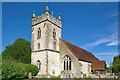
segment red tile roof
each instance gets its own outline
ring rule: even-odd
[[[91,68],[93,69],[91,70],[99,70],[97,71],[101,70],[105,70],[106,69],[106,65],[105,61],[96,61],[92,62]]]
[[[74,55],[78,60],[83,60],[84,61],[91,62],[96,60],[100,60],[97,58],[91,53],[81,48],[70,43],[66,41],[61,39],[61,40],[64,44]]]
[[[101,61],[97,58],[93,54],[79,47],[74,45],[66,41],[61,39],[60,40],[69,50],[77,59],[81,61],[91,62],[92,63],[92,69],[94,69],[94,70],[99,70],[99,69],[102,69],[103,70],[103,65],[106,65]],[[95,62],[97,62],[98,61],[100,66],[98,67],[96,66]],[[92,62],[93,62],[93,63]]]

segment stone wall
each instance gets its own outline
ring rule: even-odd
[[[82,78],[85,76],[83,75],[87,75],[84,77],[89,77],[91,72],[91,66],[90,68],[91,63],[83,61],[78,61],[78,59],[73,55],[74,54],[70,52],[65,45],[61,42],[60,43],[60,68],[61,72],[64,71],[63,66],[63,59],[65,55],[67,55],[71,58],[72,62],[72,66],[71,64],[72,68],[70,72],[73,78],[74,77],[78,78]]]
[[[83,61],[79,61],[81,65],[80,70],[81,68],[82,78],[85,77],[84,75],[86,75],[86,77],[89,77],[91,74],[91,63]]]
[[[43,52],[32,52],[31,57],[31,64],[33,64],[37,66],[37,62],[36,64],[37,60],[40,60],[41,64],[41,66],[38,74],[46,75],[47,74],[46,69],[46,51],[41,51]]]
[[[60,70],[59,65],[59,61],[60,53],[52,52],[53,51],[48,51],[48,73],[53,76],[56,76],[60,75],[60,71],[58,70]]]
[[[43,14],[40,16],[36,16],[32,18],[32,24],[33,26],[46,20],[47,19],[58,26],[62,27],[61,21],[55,17],[50,14]]]
[[[61,38],[61,35],[62,29],[60,28],[48,21],[44,21],[46,22],[43,22],[32,27],[33,31],[32,29],[32,45],[34,46],[33,50],[34,49],[33,51],[39,50],[37,48],[38,43],[40,43],[40,50],[46,49],[50,49],[54,50],[54,43],[56,43],[56,50],[59,51],[59,38]],[[41,30],[41,38],[39,39],[37,39],[38,32],[37,34],[39,27]],[[53,30],[55,30],[56,34],[56,40],[53,39]]]
[[[61,71],[60,72],[63,72],[64,71],[63,67],[64,65],[63,64],[63,60],[64,56],[68,55],[71,59],[72,63],[71,64],[71,68],[70,75],[74,75],[73,76],[78,78],[82,76],[81,75],[80,71],[81,73],[80,69],[81,65],[80,67],[79,62],[77,59],[66,47],[61,41],[60,44],[60,69]],[[61,74],[62,74],[63,73],[61,73]]]

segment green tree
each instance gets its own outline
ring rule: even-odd
[[[110,66],[106,68],[106,69],[108,73],[112,73],[112,67]]]
[[[14,59],[12,60],[19,61],[25,63],[31,63],[31,51],[30,42],[24,39],[20,38],[19,38],[11,45],[6,46],[6,49],[2,52],[2,56],[3,60],[6,59]]]
[[[26,78],[28,77],[28,73],[31,72],[33,76],[37,75],[38,71],[39,71],[37,67],[29,63],[31,63],[31,51],[30,42],[24,39],[20,38],[18,38],[13,44],[6,46],[6,48],[2,53],[2,59],[3,57],[2,62],[2,69],[1,68],[0,71],[2,70],[2,75],[2,79],[6,79],[11,80],[17,78]],[[0,65],[1,67],[1,63]]]
[[[116,56],[115,56],[112,63],[112,72],[117,73],[119,73],[120,71],[120,55]]]

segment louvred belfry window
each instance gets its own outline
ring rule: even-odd
[[[40,43],[38,43],[38,51],[40,48]]]
[[[37,39],[40,39],[41,37],[41,30],[42,29],[38,28],[37,37]]]
[[[53,33],[53,39],[56,39],[56,32],[54,28]]]

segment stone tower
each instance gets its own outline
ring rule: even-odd
[[[61,38],[62,24],[61,20],[61,16],[59,14],[58,19],[54,17],[54,16],[50,14],[50,12],[48,8],[48,5],[46,5],[46,8],[45,13],[44,13],[40,16],[36,16],[34,12],[32,18],[32,52],[31,56],[32,60],[31,63],[35,65],[39,68],[39,73],[37,74],[42,75],[56,75],[54,76],[60,75],[59,66],[60,51],[59,50],[59,38]]]

